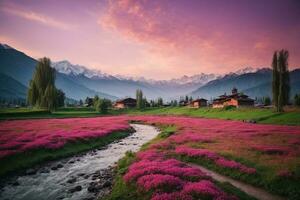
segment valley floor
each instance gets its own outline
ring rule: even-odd
[[[262,108],[253,108],[227,109],[200,108],[198,109],[194,108],[182,107],[163,107],[161,108],[147,108],[143,110],[132,109],[116,110],[111,110],[104,116],[111,115],[119,115],[123,114],[134,115],[173,115],[188,116],[206,118],[211,118],[233,120],[248,120],[255,121],[255,123],[271,124],[294,125],[300,125],[300,108],[285,108],[286,112],[282,113],[275,113],[272,109]],[[21,119],[44,118],[59,118],[82,117],[92,117],[103,116],[102,114],[98,113],[92,108],[61,108],[56,111],[52,113],[42,110],[29,109],[25,108],[20,108],[16,109],[12,108],[13,109],[0,109],[0,120],[13,119]]]

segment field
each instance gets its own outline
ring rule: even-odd
[[[50,158],[55,159],[55,155],[63,156],[68,148],[73,153],[77,152],[77,147],[85,144],[91,148],[96,138],[104,138],[110,135],[114,137],[120,135],[115,132],[128,130],[128,122],[132,121],[154,125],[161,128],[162,132],[157,138],[144,146],[142,151],[135,155],[128,153],[126,158],[119,162],[118,173],[112,194],[108,199],[151,199],[155,200],[164,199],[175,199],[179,197],[183,199],[237,199],[253,199],[230,185],[219,183],[206,175],[199,168],[189,165],[192,163],[202,166],[222,174],[265,189],[272,193],[282,195],[292,199],[300,199],[300,126],[273,125],[245,123],[241,121],[231,120],[210,119],[182,116],[134,115],[119,115],[93,118],[43,119],[1,121],[1,135],[0,139],[2,160],[7,165],[1,165],[1,174],[8,173],[7,169],[17,169],[16,166],[35,156],[46,155],[43,161]],[[233,117],[237,120],[237,111],[228,111],[233,113]],[[15,162],[16,158],[23,158],[22,162]],[[158,112],[158,109],[144,112]],[[27,163],[27,167],[37,163]],[[79,151],[88,150],[84,148]]]
[[[234,121],[214,120],[192,118],[186,117],[169,117],[145,116],[143,117],[135,117],[135,120],[141,120],[147,123],[159,125],[173,125],[177,127],[177,131],[169,137],[156,141],[148,146],[145,151],[138,153],[132,165],[130,165],[123,178],[125,185],[130,185],[129,189],[124,189],[124,191],[133,190],[142,188],[146,191],[152,191],[150,195],[152,199],[171,199],[175,196],[181,195],[185,196],[189,193],[187,188],[192,187],[197,197],[202,197],[208,195],[210,199],[215,199],[215,193],[207,194],[201,194],[206,186],[212,183],[201,182],[207,178],[194,179],[193,174],[189,177],[184,171],[193,169],[186,169],[185,163],[195,163],[236,179],[258,186],[275,193],[287,196],[291,199],[299,199],[300,177],[300,148],[299,150],[300,131],[300,127],[265,125],[251,124]],[[176,180],[172,186],[174,193],[170,192],[170,188],[167,184],[175,177]],[[124,194],[117,192],[112,194],[112,199],[117,199]],[[177,167],[182,165],[182,169],[172,170],[171,166]],[[163,178],[163,175],[169,175],[170,180]],[[183,164],[173,160],[174,158],[183,162]],[[157,176],[148,176],[156,173]],[[138,192],[132,194],[140,195]],[[164,190],[168,194],[163,194]],[[164,188],[162,193],[161,186]],[[158,197],[161,193],[162,197]]]
[[[196,117],[207,118],[227,119],[238,120],[254,120],[258,123],[271,124],[296,125],[300,125],[300,109],[296,108],[290,109],[291,108],[286,108],[287,111],[283,113],[276,113],[271,109],[253,108],[231,109],[222,109],[202,108],[198,109],[185,107],[166,107],[164,108],[148,108],[141,111],[136,109],[114,110],[110,110],[107,115],[119,115],[123,114],[136,115],[179,115]],[[21,109],[4,109],[0,110],[0,119],[16,119],[39,118],[57,118],[80,117],[90,117],[103,116],[98,113],[92,108],[62,108],[52,113],[42,110]]]
[[[2,176],[20,169],[27,168],[45,161],[57,159],[77,153],[95,148],[98,148],[115,140],[125,137],[132,131],[125,119],[119,118],[105,117],[107,118],[81,118],[55,119],[48,120],[44,119],[9,121],[4,121],[0,122],[0,159],[2,163],[0,167],[0,176]]]

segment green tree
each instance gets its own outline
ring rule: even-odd
[[[288,67],[288,59],[289,55],[288,51],[284,50],[281,50],[279,53],[278,61],[279,75],[279,85],[278,102],[277,111],[279,112],[283,112],[283,106],[288,104],[289,100],[290,87],[290,83]]]
[[[300,94],[298,95],[297,93],[294,97],[294,105],[296,106],[300,106]]]
[[[275,51],[273,55],[272,66],[272,87],[273,99],[272,97],[273,101],[273,105],[277,108],[278,107],[278,103],[279,87],[279,74],[277,56],[277,51]]]
[[[157,101],[157,103],[158,107],[164,106],[163,105],[163,100],[160,96]]]
[[[65,104],[65,94],[62,90],[58,89],[57,92],[57,106],[59,107],[63,107]]]
[[[264,98],[263,101],[264,105],[267,106],[271,105],[271,101],[270,96],[269,98],[268,96]]]
[[[49,58],[44,57],[44,58],[39,59],[32,79],[30,82],[29,87],[27,94],[27,100],[30,105],[40,108],[44,108],[52,111],[53,110],[58,107],[57,98],[59,93],[57,90],[55,86],[55,82],[56,74],[55,69],[51,67],[51,62]]]
[[[46,89],[44,93],[44,96],[43,96],[41,104],[42,104],[42,107],[47,108],[52,111],[53,109],[54,111],[57,106],[58,108],[57,99],[57,91],[55,87],[55,86],[49,84]]]
[[[278,51],[280,52],[275,51],[273,56],[272,65],[273,72],[272,75],[272,87],[273,99],[273,103],[276,108],[277,112],[282,112],[283,110],[283,106],[288,104],[289,102],[290,88],[290,80],[288,67],[288,63],[289,53],[288,51],[283,49],[284,50]]]
[[[112,104],[110,100],[106,99],[98,98],[95,102],[94,100],[94,104],[96,111],[100,112],[102,114],[106,114],[108,112],[109,106],[110,108]]]
[[[143,98],[143,94],[142,90],[138,89],[136,91],[136,98],[137,106],[136,104],[137,109],[143,109],[144,107]]]
[[[96,102],[99,100],[99,96],[97,95],[95,95],[92,102],[93,106],[96,106]]]
[[[173,106],[176,106],[174,107],[178,106],[178,104],[177,100],[174,100],[173,102]]]

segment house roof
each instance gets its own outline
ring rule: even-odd
[[[198,102],[202,102],[200,101],[204,102],[203,101],[207,102],[207,100],[203,98],[198,98],[200,99],[196,99],[191,102],[191,103]]]
[[[125,98],[123,99],[117,100],[116,103],[131,103],[136,102],[136,99],[132,98]]]

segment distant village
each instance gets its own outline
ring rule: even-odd
[[[215,99],[210,103],[208,103],[208,100],[203,98],[192,99],[191,97],[181,98],[179,102],[172,101],[169,103],[163,103],[160,106],[166,107],[171,106],[185,106],[193,108],[208,107],[208,106],[214,108],[221,108],[230,106],[237,107],[253,107],[254,105],[255,100],[250,98],[246,95],[242,93],[239,93],[237,88],[233,88],[231,94],[228,95],[224,94]],[[129,97],[128,98],[120,99],[113,103],[113,108],[118,109],[133,108],[137,107],[137,100],[133,98]],[[149,104],[147,101],[148,106],[150,107],[153,102],[151,100]]]

